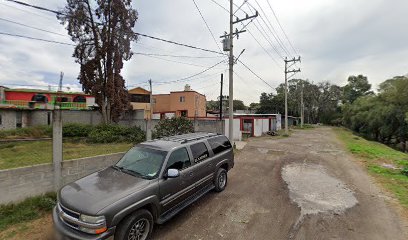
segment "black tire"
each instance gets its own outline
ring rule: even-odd
[[[145,234],[146,231],[143,231],[143,234],[140,240],[149,240],[151,236],[153,229],[153,224],[154,224],[152,215],[148,210],[142,209],[140,210],[139,210],[133,214],[125,218],[119,225],[115,232],[115,236],[114,239],[117,240],[128,240],[130,234],[134,233],[138,230],[136,225],[141,223],[138,221],[140,221],[144,222],[145,220],[149,223],[145,222],[147,229],[147,234]],[[137,239],[139,238],[134,238]]]
[[[219,168],[216,174],[214,181],[215,187],[215,191],[217,192],[221,192],[226,188],[227,184],[227,171],[225,169],[221,168]]]

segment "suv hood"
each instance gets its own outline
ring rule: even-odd
[[[97,215],[98,212],[105,207],[147,186],[151,181],[130,175],[109,167],[105,169],[87,176],[76,181],[68,184],[61,189],[59,193],[59,200],[63,206],[75,211],[91,215]]]

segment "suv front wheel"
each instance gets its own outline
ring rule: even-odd
[[[144,209],[142,209],[129,216],[122,221],[117,230],[115,234],[115,239],[122,240],[149,240],[153,229],[153,218],[152,214],[148,211]]]
[[[224,190],[227,184],[227,171],[225,169],[221,168],[219,169],[218,170],[215,179],[215,190],[218,192],[220,192]]]

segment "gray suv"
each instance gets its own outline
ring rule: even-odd
[[[234,165],[233,149],[229,140],[225,136],[212,133],[192,133],[144,142],[133,147],[114,165],[85,177],[62,187],[58,194],[58,202],[53,212],[54,225],[59,235],[66,239],[105,239],[113,237],[118,240],[127,239],[144,240],[149,239],[153,229],[154,223],[162,224],[192,203],[211,190],[219,192],[223,191],[227,184],[227,173]]]

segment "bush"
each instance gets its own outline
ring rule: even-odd
[[[92,125],[75,123],[68,123],[63,126],[63,137],[88,137],[89,133],[92,131],[93,127]]]
[[[12,139],[21,138],[38,138],[51,137],[52,135],[52,127],[50,126],[33,126],[35,127],[30,127],[20,128],[8,130],[0,130],[0,138],[8,138]]]
[[[127,142],[138,143],[145,140],[145,133],[138,127],[126,127],[118,125],[110,124],[111,125],[105,124],[103,125],[98,125],[89,133],[88,137],[88,141],[95,143],[102,143],[123,142]]]
[[[153,133],[153,138],[157,138],[176,135],[194,132],[194,129],[193,122],[186,118],[182,117],[180,118],[173,118],[160,120],[158,124],[155,127]]]
[[[401,172],[403,175],[408,176],[408,167],[404,167]]]

